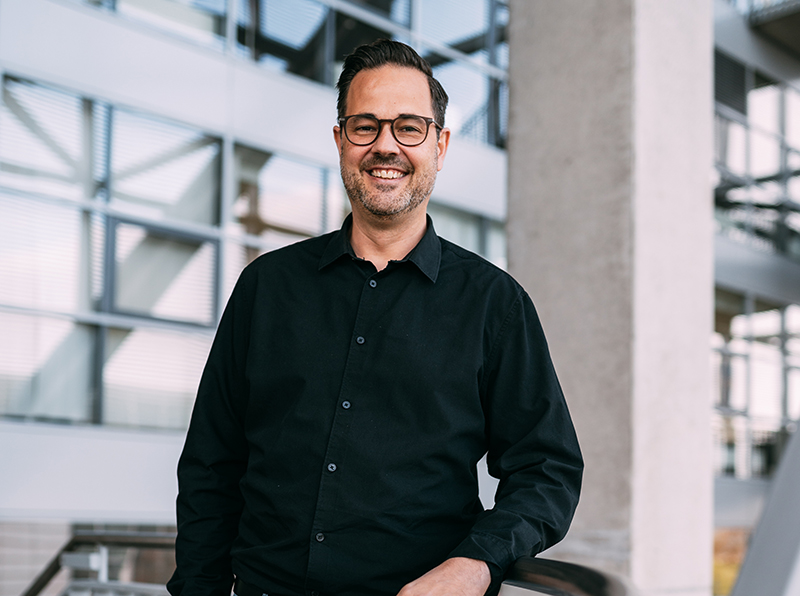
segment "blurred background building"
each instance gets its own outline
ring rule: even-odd
[[[671,215],[653,227],[666,253],[697,248],[697,271],[676,270],[662,281],[673,287],[702,287],[685,342],[661,342],[703,372],[688,390],[671,388],[694,407],[680,408],[660,397],[644,414],[634,397],[622,409],[639,412],[619,427],[646,428],[647,436],[617,432],[617,409],[581,397],[585,387],[569,380],[582,374],[588,387],[604,383],[591,365],[572,375],[571,366],[586,364],[582,350],[606,354],[620,344],[597,345],[591,337],[615,338],[604,311],[597,291],[579,304],[562,299],[584,281],[580,274],[564,284],[558,258],[569,259],[599,220],[624,221],[616,207],[602,199],[604,174],[616,172],[597,158],[627,163],[658,162],[660,147],[641,147],[657,133],[617,151],[580,153],[591,141],[587,117],[620,87],[602,88],[631,64],[633,99],[620,121],[648,121],[637,100],[664,109],[654,120],[684,122],[678,98],[634,71],[642,63],[666,78],[675,74],[635,33],[666,22],[641,0],[581,3],[596,13],[503,0],[0,0],[0,596],[17,596],[75,530],[174,530],[175,469],[197,384],[219,315],[242,267],[261,253],[338,227],[347,210],[333,138],[336,80],[343,57],[359,44],[384,36],[411,43],[430,61],[451,98],[446,123],[456,134],[429,207],[439,233],[515,273],[539,306],[584,448],[606,480],[589,474],[574,536],[557,555],[645,579],[650,571],[636,559],[636,524],[623,531],[600,522],[600,509],[617,510],[613,483],[636,485],[645,473],[639,444],[657,443],[669,457],[676,445],[709,445],[687,455],[686,478],[703,478],[696,495],[682,486],[658,489],[658,498],[673,502],[683,492],[688,504],[669,514],[699,527],[683,539],[710,556],[699,559],[700,580],[673,593],[709,594],[713,527],[715,593],[728,594],[786,443],[800,412],[800,1],[714,0],[698,11],[685,9],[693,2],[666,3],[683,9],[673,23],[695,23],[693,43],[673,39],[664,46],[699,73],[690,83],[699,126],[686,145],[664,149],[691,157],[691,193],[680,190],[687,177],[664,156],[662,186],[691,199],[692,205],[663,201]],[[170,562],[119,551],[112,567],[122,578],[160,582]],[[555,227],[543,253],[535,227],[550,225],[553,205],[563,204],[581,222],[570,229]],[[618,36],[634,50],[587,73],[581,47],[601,58],[616,55],[596,41]],[[566,97],[546,97],[555,84],[575,84]],[[564,160],[547,160],[558,153],[558,138],[571,144]],[[586,192],[571,193],[571,183],[589,178]],[[511,76],[530,70],[537,78],[508,82]],[[598,436],[598,424],[626,444]],[[671,419],[668,433],[658,433],[658,422]],[[575,205],[559,200],[559,191],[572,195]],[[529,118],[529,101],[544,107]],[[553,188],[535,185],[553,174]],[[586,250],[605,255],[600,241]],[[642,336],[638,322],[626,336]],[[656,581],[649,593],[667,590]]]

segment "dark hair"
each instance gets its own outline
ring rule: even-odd
[[[338,94],[337,108],[339,117],[346,117],[346,101],[351,82],[357,73],[366,69],[375,69],[385,65],[395,65],[413,68],[425,74],[428,80],[432,101],[433,116],[439,125],[444,126],[445,113],[448,101],[448,97],[441,84],[434,78],[430,64],[409,46],[403,43],[386,39],[380,39],[371,43],[360,46],[345,58],[342,71],[337,84]]]

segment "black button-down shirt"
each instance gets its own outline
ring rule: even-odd
[[[202,378],[179,469],[177,570],[168,587],[174,596],[229,595],[233,574],[271,594],[373,596],[396,594],[402,586],[452,556],[471,557],[489,562],[495,590],[503,572],[519,557],[540,551],[564,537],[578,499],[583,460],[535,310],[527,294],[510,276],[479,257],[435,235],[431,221],[424,237],[409,255],[378,272],[371,263],[357,258],[349,243],[349,218],[341,230],[263,255],[244,270],[226,308]],[[500,480],[494,509],[485,512],[478,498],[476,464],[488,449],[489,472]]]

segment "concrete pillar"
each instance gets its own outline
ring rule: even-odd
[[[712,328],[713,286],[711,166],[712,162],[712,8],[709,0],[511,0],[508,242],[510,272],[526,287],[538,308],[581,441],[587,465],[581,502],[570,535],[549,555],[627,575],[644,595],[708,596],[711,591],[713,518],[712,514],[711,399],[709,338]]]

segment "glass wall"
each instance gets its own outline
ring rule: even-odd
[[[714,400],[715,412],[716,475],[745,479],[769,477],[775,470],[788,436],[795,431],[800,414],[800,305],[777,306],[755,298],[717,289],[716,308],[716,331],[712,340],[712,361],[715,383]]]
[[[717,232],[757,250],[778,254],[800,262],[800,91],[716,50],[715,60],[716,137],[715,142],[715,208]],[[799,415],[798,358],[800,354],[800,308],[796,305],[770,304],[753,295],[746,296],[717,288],[716,331],[713,338],[713,363],[716,381],[715,398],[716,413],[717,474],[740,478],[767,477],[774,471],[788,434],[794,431]]]
[[[778,253],[800,262],[800,91],[786,83],[774,80],[718,51],[715,56],[716,134],[716,177],[715,202],[718,231],[731,238],[762,250]]]
[[[268,250],[338,227],[347,209],[336,171],[242,145],[233,144],[235,193],[224,206],[221,180],[223,141],[205,132],[31,81],[5,77],[0,117],[0,299],[0,415],[13,418],[180,429],[186,426],[201,371],[221,309],[241,269],[256,256]]]
[[[86,3],[188,39],[255,62],[269,70],[290,73],[328,85],[336,83],[344,57],[359,45],[380,38],[392,38],[411,44],[430,61],[451,98],[447,124],[457,134],[480,142],[505,147],[507,120],[508,7],[505,0],[155,0],[81,0]]]

